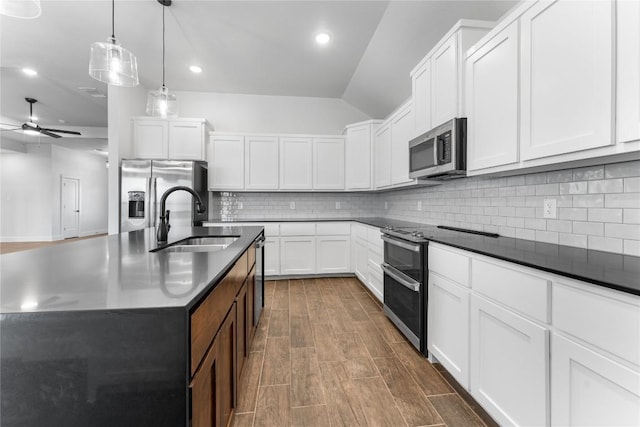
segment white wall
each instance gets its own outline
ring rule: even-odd
[[[25,153],[13,152],[1,152],[0,160],[0,241],[6,242],[27,241],[52,241],[52,183],[51,146],[47,144],[25,144]]]
[[[80,222],[79,226],[80,236],[85,236],[107,232],[107,216],[108,174],[104,156],[72,150],[54,145],[52,149],[52,233],[55,240],[63,238],[61,218],[61,187],[62,177],[75,178],[80,180]]]
[[[131,123],[131,117],[145,115],[146,101],[148,90],[143,85],[132,88],[126,88],[109,86],[108,91],[108,144],[109,158],[108,185],[108,234],[119,234],[119,224],[120,192],[119,176],[120,160],[124,158],[131,158],[133,151],[133,133]]]
[[[370,119],[366,114],[341,99],[333,98],[252,95],[198,92],[176,91],[179,116],[207,118],[217,131],[247,132],[294,133],[340,134],[347,124]]]

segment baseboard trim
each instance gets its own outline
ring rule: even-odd
[[[0,237],[0,243],[10,243],[33,242],[49,242],[57,240],[54,237],[49,235],[50,236],[18,236],[4,237]]]

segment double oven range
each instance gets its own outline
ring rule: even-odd
[[[381,231],[384,244],[384,260],[382,267],[384,274],[384,302],[383,309],[388,318],[394,323],[415,348],[427,356],[426,340],[427,334],[427,309],[428,295],[427,290],[428,268],[428,241],[421,230],[409,230],[398,228],[387,227]]]

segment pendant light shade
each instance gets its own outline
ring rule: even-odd
[[[169,92],[165,86],[162,86],[159,90],[153,91],[149,91],[147,101],[146,114],[150,116],[157,116],[166,118],[169,117],[177,117],[177,102],[175,94]]]
[[[41,9],[40,0],[0,0],[0,14],[3,15],[16,18],[31,19],[39,17],[41,14]]]
[[[157,0],[163,6],[162,21],[162,86],[156,91],[149,91],[147,101],[146,110],[146,114],[150,116],[156,116],[165,118],[170,117],[177,117],[177,102],[176,95],[169,92],[168,88],[165,85],[165,7],[171,6],[172,0]]]
[[[89,66],[89,74],[92,78],[110,85],[128,87],[133,87],[139,84],[138,76],[137,61],[132,52],[122,47],[117,41],[114,35],[114,0],[112,0],[112,35],[104,42],[96,42],[91,45],[90,61]]]

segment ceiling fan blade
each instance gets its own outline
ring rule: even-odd
[[[47,128],[41,128],[42,131],[54,132],[58,133],[69,134],[77,135],[81,135],[81,133],[76,131],[63,130]]]
[[[54,138],[61,138],[61,136],[53,133],[45,129],[40,129],[40,133]]]

